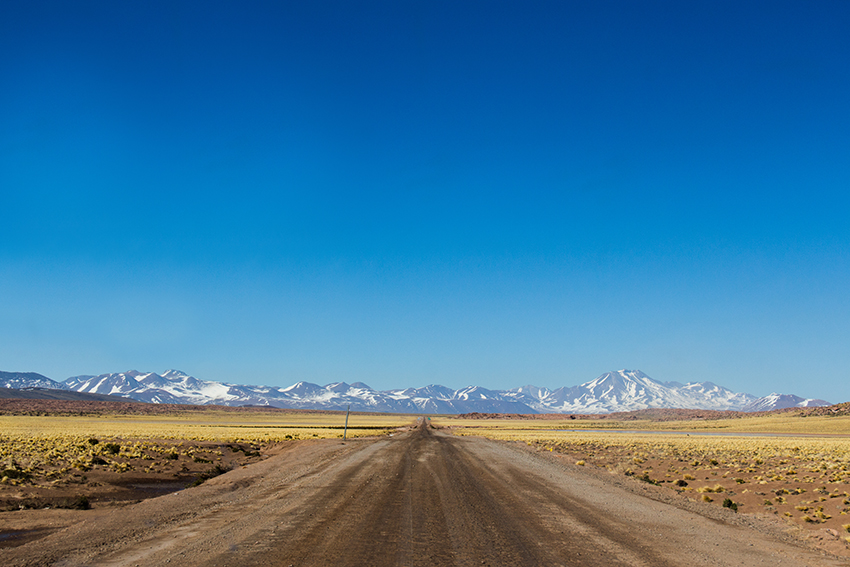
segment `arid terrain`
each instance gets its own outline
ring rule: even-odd
[[[240,408],[58,399],[0,398],[0,520],[0,549],[17,546],[39,538],[79,518],[76,510],[83,510],[86,520],[108,509],[119,508],[194,486],[231,470],[263,460],[304,439],[332,438],[385,435],[415,419],[409,416],[352,413],[349,428],[345,428],[345,412],[286,410],[264,407]]]
[[[440,416],[436,422],[451,427],[456,435],[471,435],[524,443],[536,451],[548,453],[560,460],[661,487],[681,497],[758,516],[771,516],[801,529],[809,539],[837,553],[847,554],[850,548],[850,405],[846,403],[824,408],[795,408],[750,414],[696,410],[654,410],[594,416],[537,415],[533,416],[471,414],[457,417]]]
[[[647,566],[702,565],[848,565],[848,560],[805,545],[798,531],[776,519],[740,514],[596,468],[578,466],[532,445],[458,436],[432,427],[425,417],[413,427],[388,437],[310,440],[281,444],[264,460],[239,466],[198,486],[140,502],[100,506],[87,510],[24,510],[1,512],[5,535],[30,530],[31,540],[8,538],[0,557],[4,565],[184,565],[635,565]]]

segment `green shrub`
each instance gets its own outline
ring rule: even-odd
[[[659,485],[659,482],[650,478],[648,474],[649,473],[644,473],[644,475],[636,478],[642,481],[651,484],[655,485]]]

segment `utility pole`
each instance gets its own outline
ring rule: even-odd
[[[347,409],[345,424],[343,441],[345,441],[347,436],[347,429],[349,417],[350,409],[350,404],[349,406],[348,404]]]

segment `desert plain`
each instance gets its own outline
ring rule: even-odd
[[[847,404],[822,411],[786,411],[754,416],[691,412],[644,413],[602,416],[411,416],[353,413],[345,431],[345,413],[243,408],[0,399],[0,560],[7,565],[165,565],[176,559],[187,565],[427,565],[711,565],[847,565],[850,561],[850,425]]]

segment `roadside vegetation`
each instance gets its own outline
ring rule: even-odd
[[[256,462],[295,441],[342,438],[345,424],[345,412],[293,412],[247,408],[243,412],[233,408],[176,408],[170,412],[158,407],[154,413],[113,413],[115,406],[105,403],[84,406],[86,411],[70,411],[65,404],[61,412],[43,404],[0,407],[0,510],[51,507],[88,508],[92,501],[133,501],[198,484],[236,467]],[[386,435],[414,421],[410,416],[371,414],[351,414],[348,425],[347,438]]]

